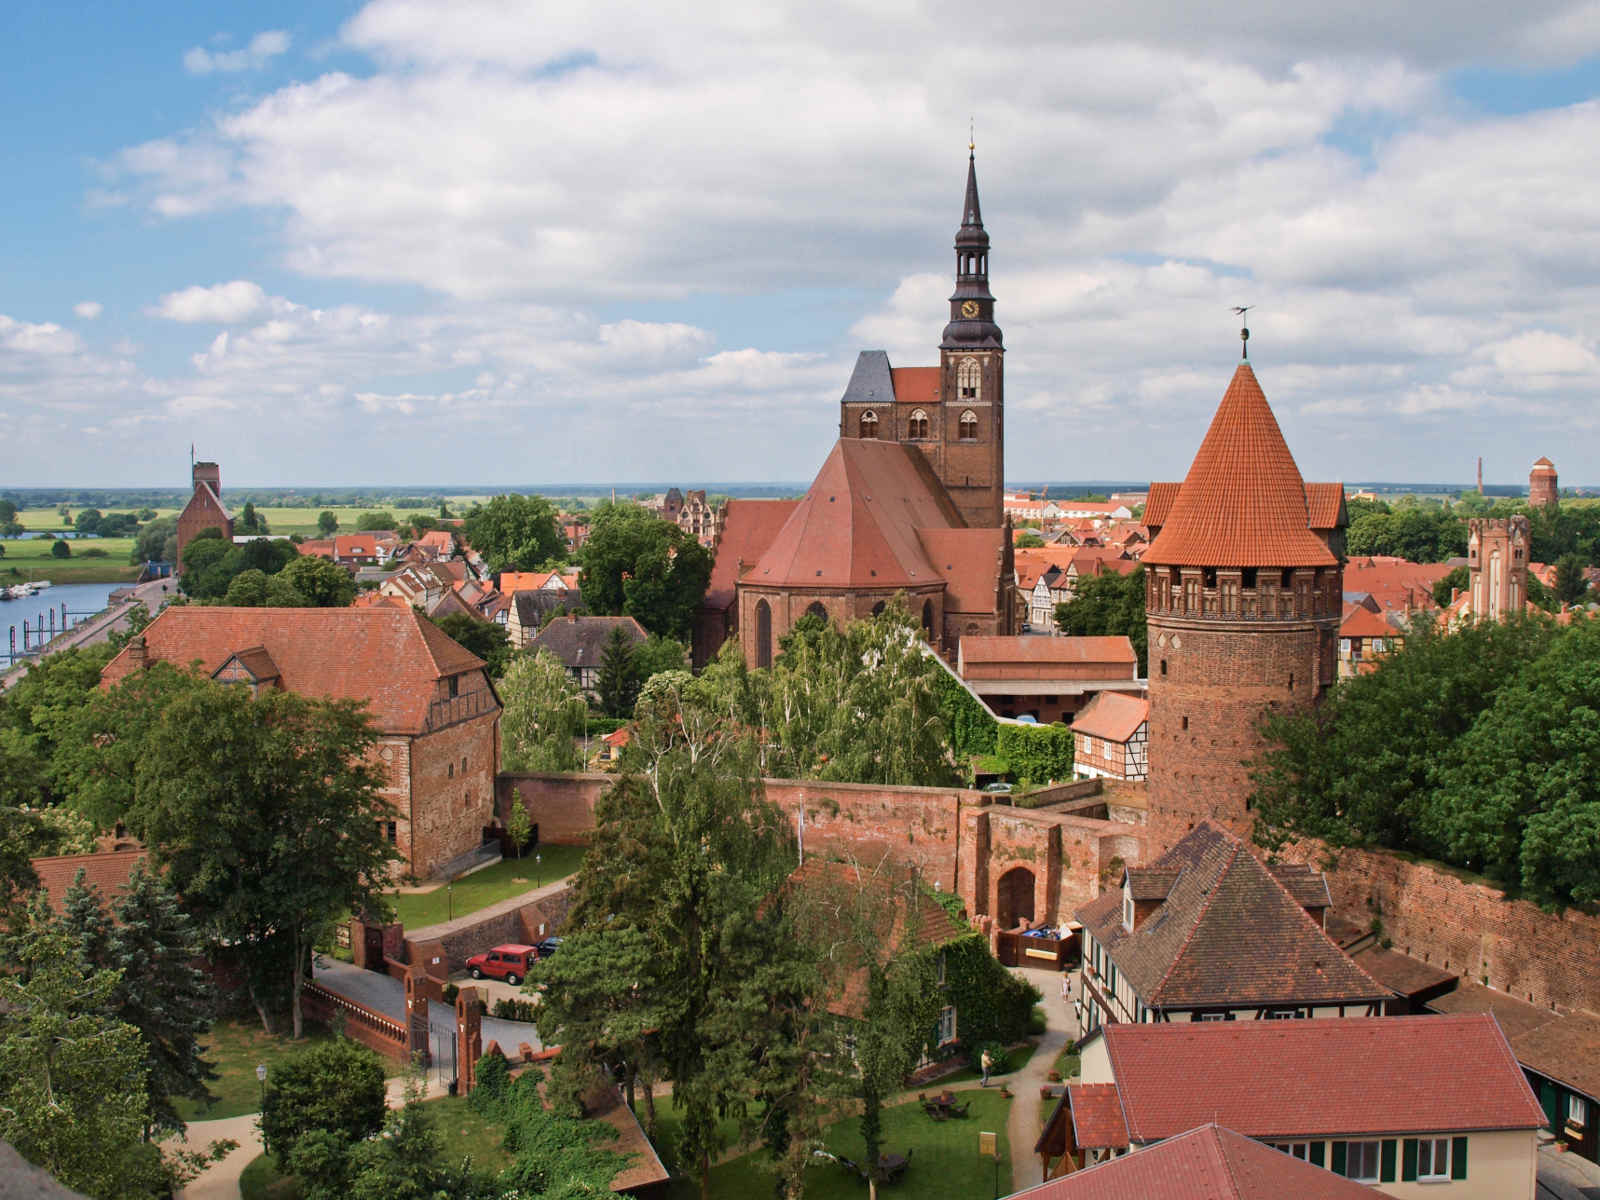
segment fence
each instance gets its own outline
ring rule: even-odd
[[[399,1062],[410,1062],[409,1040],[405,1024],[355,1001],[349,999],[311,982],[303,984],[301,1000],[305,1015],[323,1024],[334,1025],[337,1013],[343,1016],[345,1035],[375,1051]]]

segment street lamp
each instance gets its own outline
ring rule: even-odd
[[[259,1063],[255,1069],[255,1074],[258,1081],[258,1088],[260,1096],[260,1107],[264,1112],[264,1086],[268,1073],[268,1066],[264,1063]]]
[[[535,856],[536,866],[536,887],[542,886],[542,853],[536,852]]]
[[[453,880],[448,880],[447,885],[447,922],[453,919]]]

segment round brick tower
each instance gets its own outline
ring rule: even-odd
[[[1149,837],[1153,854],[1166,849],[1204,818],[1247,834],[1250,823],[1248,763],[1264,746],[1257,727],[1265,711],[1310,706],[1336,678],[1336,641],[1342,606],[1343,492],[1341,484],[1305,484],[1248,361],[1239,365],[1183,484],[1153,484],[1145,517],[1154,537],[1145,555],[1149,652]]]
[[[1547,457],[1541,456],[1531,468],[1529,483],[1529,498],[1530,508],[1558,505],[1558,476],[1555,466]]]

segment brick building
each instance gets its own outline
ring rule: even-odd
[[[1165,849],[1205,818],[1246,830],[1251,786],[1245,764],[1263,747],[1257,724],[1265,710],[1305,707],[1318,701],[1336,677],[1337,632],[1341,615],[1345,509],[1341,484],[1305,484],[1249,363],[1241,361],[1183,483],[1153,483],[1144,519],[1153,536],[1145,555],[1149,649],[1150,741],[1149,807],[1151,850]]]
[[[1557,472],[1555,466],[1547,457],[1541,456],[1532,467],[1529,480],[1529,507],[1557,506],[1559,493]]]
[[[1144,692],[1145,683],[1137,677],[1137,654],[1126,636],[1044,637],[1016,636],[966,636],[960,641],[956,670],[969,687],[1000,717],[1031,717],[1042,723],[1068,721],[1095,696],[1107,691]]]
[[[1016,625],[1011,537],[1003,513],[1003,345],[988,284],[989,238],[982,224],[973,160],[970,155],[963,216],[955,241],[957,274],[937,367],[892,368],[884,351],[862,351],[840,403],[840,438],[805,496],[776,524],[781,508],[727,505],[711,586],[696,629],[695,659],[703,663],[735,631],[750,665],[770,663],[777,643],[801,616],[811,612],[841,623],[871,615],[902,593],[934,646],[950,657],[963,636],[1010,634]]]
[[[231,541],[233,536],[233,516],[221,499],[220,466],[213,462],[194,462],[192,466],[193,493],[178,518],[176,531],[179,563],[175,565],[181,569],[184,548],[204,529],[217,529],[224,539]]]
[[[101,673],[106,686],[156,662],[191,665],[213,679],[250,687],[254,691],[289,690],[314,698],[365,701],[379,736],[373,754],[388,776],[380,793],[394,808],[384,831],[417,876],[428,877],[481,844],[483,828],[493,820],[495,779],[499,760],[499,701],[481,661],[408,608],[247,608],[186,606],[165,608]]]

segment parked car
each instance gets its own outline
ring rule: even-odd
[[[986,794],[1004,794],[1008,795],[1012,793],[1014,789],[1013,784],[1003,781],[993,781],[984,784],[981,791]]]
[[[538,957],[542,959],[553,956],[559,949],[563,940],[560,936],[551,936],[544,939],[537,945]]]
[[[503,980],[511,985],[517,985],[526,977],[528,964],[541,956],[538,947],[522,944],[505,944],[469,958],[466,965],[472,978],[481,979],[486,976]]]

